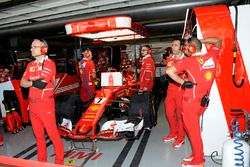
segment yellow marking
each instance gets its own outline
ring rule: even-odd
[[[209,71],[205,73],[205,77],[207,80],[211,80],[212,76],[212,72]]]
[[[99,109],[99,105],[93,105],[93,107],[92,105],[90,109],[93,111],[95,111]]]
[[[91,118],[91,119],[95,118],[95,115],[85,115],[84,119],[85,118]]]
[[[129,89],[125,89],[126,92],[126,96],[129,96]]]
[[[70,159],[72,160],[67,160],[65,163],[66,167],[67,166],[75,165],[73,164],[77,161],[74,159]]]
[[[35,72],[35,67],[30,67],[30,72]]]
[[[201,57],[199,60],[200,65],[201,64],[205,63],[204,62],[204,61]]]

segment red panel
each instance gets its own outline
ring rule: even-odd
[[[75,93],[79,92],[80,85],[79,76],[77,75],[69,75],[66,73],[60,73],[56,74],[56,79],[60,79],[59,80],[54,90],[55,97],[56,96],[57,96],[62,93],[68,92]]]
[[[28,107],[28,99],[24,99],[21,89],[20,84],[20,80],[11,80],[12,84],[18,99],[20,106],[22,120],[24,123],[28,123],[29,122],[28,109],[27,111]]]
[[[39,167],[67,167],[63,165],[57,165],[57,164],[41,162],[37,161],[21,159],[19,158],[13,158],[4,156],[0,156],[0,166],[9,167],[32,167],[30,166]],[[71,166],[66,166],[69,167]],[[71,167],[73,167],[72,165]]]
[[[238,85],[243,77],[245,81],[242,87],[238,88],[233,84],[232,77],[233,55],[234,28],[233,25],[228,8],[224,5],[220,5],[218,6],[203,7],[195,8],[194,10],[200,26],[202,34],[204,38],[209,37],[219,37],[223,39],[222,49],[221,53],[219,57],[219,65],[217,69],[217,74],[216,81],[220,95],[220,96],[228,124],[229,126],[233,115],[230,115],[230,111],[233,109],[242,109],[247,110],[250,114],[250,102],[249,97],[250,89],[248,77],[246,71],[239,46],[238,47],[236,74],[236,80],[238,80]],[[239,123],[244,126],[243,120]],[[243,129],[242,125],[240,129]]]
[[[112,30],[117,28],[116,24],[116,20],[114,19],[118,18],[114,16],[112,17],[108,17],[95,19],[87,20],[76,22],[70,23],[65,25],[70,25],[72,29],[72,33],[68,35],[73,35],[83,33],[93,33],[97,32],[104,31]],[[131,17],[121,16],[125,18],[129,18]],[[121,17],[120,15],[119,18]]]

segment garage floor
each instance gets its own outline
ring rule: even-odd
[[[158,111],[158,124],[150,131],[144,131],[138,140],[128,141],[124,139],[117,141],[96,141],[97,151],[92,157],[88,158],[91,152],[87,150],[77,150],[69,151],[65,156],[65,165],[84,166],[81,164],[85,163],[84,167],[121,167],[138,167],[136,166],[145,167],[166,167],[164,166],[173,167],[180,167],[183,158],[191,154],[191,146],[187,137],[184,145],[178,149],[174,149],[171,143],[163,143],[162,138],[169,133],[168,123],[165,116],[165,110],[163,100]],[[0,147],[0,155],[18,158],[36,160],[36,153],[37,149],[33,133],[30,126],[27,126],[24,130],[16,134],[4,133],[2,126],[1,128],[4,138],[4,146]],[[47,137],[48,162],[52,163],[54,162],[53,147],[49,139]],[[205,167],[217,167],[222,166],[213,162],[210,157],[206,157]],[[90,142],[85,142],[77,141],[75,146],[80,147],[90,148],[92,143]],[[71,143],[69,140],[63,139],[65,150],[65,152],[71,149]]]

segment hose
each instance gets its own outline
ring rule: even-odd
[[[222,165],[222,163],[218,162],[213,158],[216,156],[218,156],[218,151],[215,151],[211,153],[210,157],[213,162],[219,165]],[[215,155],[214,156],[214,154],[215,154]]]
[[[236,167],[241,166],[239,167],[244,167],[244,155],[243,157],[244,151],[242,149],[243,145],[240,141],[244,140],[243,139],[241,136],[239,129],[238,130],[239,125],[238,120],[237,118],[233,118],[230,123],[231,127],[233,132],[234,140],[233,140],[235,145],[234,148],[235,152],[234,154],[235,156],[234,161],[235,159],[235,164],[234,164]]]
[[[234,85],[238,88],[242,87],[244,83],[244,79],[241,79],[241,83],[239,84],[236,83],[235,76],[236,66],[237,50],[237,37],[238,21],[238,10],[237,6],[234,5],[235,9],[235,32],[234,41],[233,56],[233,61],[232,76],[232,80]]]

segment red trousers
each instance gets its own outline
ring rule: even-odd
[[[176,135],[178,140],[184,140],[185,136],[184,125],[183,126],[182,113],[182,91],[178,91],[169,89],[167,91],[167,95],[165,100],[166,114],[169,123],[170,129],[170,134],[172,135]]]
[[[197,99],[194,99],[192,100],[184,97],[183,100],[183,113],[182,113],[184,124],[185,129],[188,136],[190,140],[192,149],[192,154],[194,158],[193,158],[192,162],[199,164],[203,162],[204,161],[203,144],[201,136],[200,121],[200,117],[203,113],[205,109],[205,108],[200,105],[201,101]]]
[[[56,124],[55,109],[55,105],[54,98],[50,98],[46,99],[30,99],[29,105],[30,109],[30,118],[33,130],[36,138],[37,148],[37,152],[38,160],[43,162],[47,162],[47,153],[45,135],[45,129],[53,144],[56,156],[55,157],[55,163],[58,164],[64,164],[64,148],[63,143],[60,137]]]

